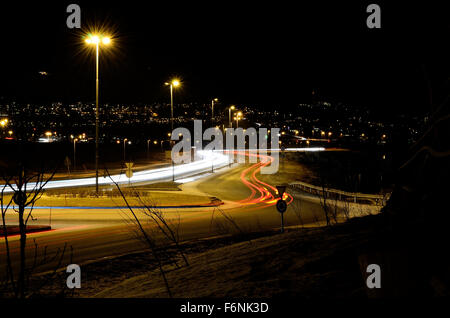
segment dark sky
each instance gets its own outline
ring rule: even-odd
[[[94,101],[94,59],[78,42],[82,34],[80,30],[71,30],[66,27],[66,5],[75,2],[81,6],[83,31],[94,22],[109,26],[114,32],[114,47],[108,48],[109,54],[100,55],[101,101],[126,103],[162,101],[168,98],[167,88],[162,84],[173,75],[181,76],[184,88],[177,92],[178,101],[206,101],[217,96],[226,103],[244,103],[286,108],[309,101],[312,89],[328,99],[370,107],[374,109],[421,110],[429,108],[428,86],[432,88],[433,103],[439,101],[444,93],[449,73],[448,55],[449,21],[446,11],[428,4],[402,3],[395,6],[378,0],[382,10],[382,30],[370,30],[366,28],[366,6],[372,2],[356,1],[342,3],[314,1],[314,5],[301,1],[212,1],[206,2],[182,1],[128,1],[97,3],[93,1],[72,1],[56,3],[37,1],[2,7],[0,26],[2,31],[0,96],[8,100],[13,99],[30,102],[61,101]],[[39,76],[39,70],[50,73],[47,77]]]

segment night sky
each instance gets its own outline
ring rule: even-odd
[[[449,21],[446,11],[441,8],[407,2],[395,7],[378,0],[382,10],[382,30],[369,30],[365,26],[367,1],[342,4],[314,1],[315,5],[280,1],[273,2],[249,1],[213,1],[195,4],[191,1],[177,2],[135,1],[107,2],[100,4],[84,1],[73,1],[57,4],[40,2],[2,7],[0,26],[2,30],[0,96],[3,100],[15,100],[34,103],[60,101],[66,102],[93,101],[95,96],[94,59],[80,42],[82,31],[66,27],[66,6],[73,2],[81,6],[82,30],[86,31],[95,21],[114,31],[114,45],[101,58],[100,71],[101,103],[148,103],[168,100],[168,91],[162,84],[174,74],[182,78],[184,87],[176,94],[177,102],[205,102],[217,96],[225,103],[257,105],[286,109],[311,100],[311,90],[317,91],[324,99],[368,107],[377,110],[428,111],[430,107],[430,87],[432,91],[432,102],[437,104],[447,92],[449,69],[448,57]],[[38,71],[47,71],[49,76],[41,76]]]

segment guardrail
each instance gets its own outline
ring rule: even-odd
[[[356,203],[359,202],[364,203],[368,203],[380,205],[385,205],[391,194],[390,193],[382,194],[367,194],[355,192],[348,192],[336,189],[328,188],[324,188],[303,182],[297,181],[289,184],[289,187],[295,189],[318,196],[323,196],[325,191],[327,198],[332,198],[340,200],[347,201],[351,200]]]

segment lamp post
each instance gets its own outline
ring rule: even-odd
[[[178,87],[180,85],[180,81],[176,79],[174,79],[170,82],[167,82],[164,84],[170,87],[170,91],[171,107],[171,129],[173,132],[173,89],[174,87]]]
[[[98,177],[99,173],[98,169],[99,153],[99,50],[100,44],[109,45],[111,41],[110,37],[99,35],[90,35],[86,38],[85,42],[90,45],[95,45],[96,49],[96,117],[96,121],[95,152],[95,159],[96,181],[96,192],[98,195]]]
[[[211,122],[213,122],[214,118],[214,103],[217,102],[218,102],[218,98],[214,98],[213,100],[212,98],[211,105],[211,111],[212,109],[211,116]]]
[[[73,150],[74,148],[73,157],[73,170],[75,170],[76,166],[76,142],[79,140],[76,138],[74,138],[73,143]]]
[[[240,120],[242,116],[242,112],[238,112],[235,117],[236,123],[236,128],[238,128],[238,121]]]
[[[126,141],[129,139],[125,138],[123,141],[123,159],[125,163],[126,160]]]
[[[234,110],[235,108],[234,104],[233,106],[232,104],[229,108],[229,128],[233,127],[232,126],[231,117],[231,110]]]
[[[149,138],[147,141],[147,159],[149,159],[149,144],[151,140]]]

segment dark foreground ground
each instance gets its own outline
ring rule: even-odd
[[[352,220],[346,223],[327,228],[290,228],[283,235],[276,232],[250,233],[186,243],[183,248],[189,263],[188,267],[180,257],[173,257],[176,253],[176,248],[170,248],[165,251],[166,257],[165,271],[172,295],[177,298],[204,297],[277,297],[286,296],[300,298],[367,298],[368,294],[365,285],[365,274],[360,269],[364,259],[364,254],[384,233],[378,229],[380,216],[371,216]],[[65,288],[65,272],[54,279],[49,280],[47,286],[36,292],[36,296],[99,297],[168,297],[168,293],[152,253],[142,252],[82,265],[82,287],[72,292]],[[39,286],[50,275],[36,277],[33,288]],[[167,261],[169,257],[177,260],[177,264]]]

